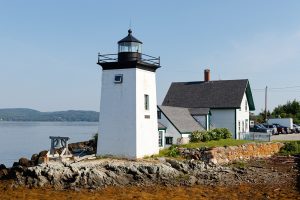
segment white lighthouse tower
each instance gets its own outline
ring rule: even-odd
[[[156,92],[156,77],[155,72],[160,66],[160,59],[146,55],[141,52],[142,42],[132,36],[132,31],[128,29],[128,35],[118,42],[118,54],[116,59],[113,54],[98,55],[98,63],[102,68],[102,82],[99,127],[99,136],[97,150],[97,155],[106,155],[130,158],[141,158],[147,155],[157,154],[159,150],[158,143],[157,109]]]

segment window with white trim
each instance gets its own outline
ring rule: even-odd
[[[119,84],[123,82],[123,74],[116,74],[114,78],[114,83]]]

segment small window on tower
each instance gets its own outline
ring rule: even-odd
[[[144,106],[145,110],[149,110],[149,95],[145,94],[144,97]]]
[[[116,76],[115,74],[114,83],[122,83],[123,81],[123,74],[117,74]]]

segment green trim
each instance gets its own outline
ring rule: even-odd
[[[158,128],[158,130],[166,130],[168,128]]]
[[[237,139],[237,131],[236,126],[237,128],[237,109],[235,109],[235,123],[234,121],[235,127],[234,125],[235,129],[234,127],[235,133],[235,139]]]
[[[180,134],[191,134],[193,132],[183,132]]]
[[[246,95],[248,102],[249,106],[249,110],[252,111],[256,110],[255,109],[255,106],[253,98],[251,89],[249,81],[247,83],[246,91]]]

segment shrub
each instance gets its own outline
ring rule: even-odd
[[[223,133],[223,137],[221,138],[226,139],[233,137],[232,136],[231,132],[226,128],[220,128],[221,132]]]
[[[190,141],[193,142],[198,142],[202,141],[203,137],[203,135],[205,131],[195,131],[191,133],[190,137]]]
[[[169,152],[166,154],[171,157],[176,157],[180,155],[180,151],[179,153],[178,149],[176,145],[171,145],[173,146],[169,147]]]
[[[224,138],[223,137],[223,132],[220,130],[222,129],[216,128],[212,130],[212,131],[216,133],[216,136],[217,140]]]
[[[229,130],[226,128],[215,128],[215,129],[208,131],[194,131],[190,136],[190,141],[193,142],[205,142],[209,141],[214,140],[226,139],[231,138],[231,134]]]
[[[291,155],[300,154],[300,141],[291,141],[293,142],[289,142],[285,143],[284,147],[281,148],[280,153],[287,155]]]
[[[210,141],[211,139],[211,137],[209,133],[207,132],[205,133],[204,133],[201,141],[204,142]]]
[[[294,141],[290,142],[285,143],[285,145],[280,149],[280,153],[286,155],[291,155],[300,154],[300,141]]]

